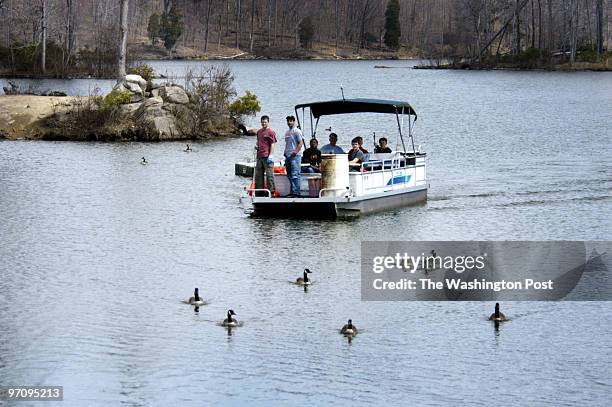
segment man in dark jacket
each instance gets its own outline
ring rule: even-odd
[[[301,161],[302,165],[302,172],[307,173],[320,173],[321,156],[321,152],[318,148],[318,143],[317,139],[313,138],[310,141],[310,147],[304,151]],[[304,166],[303,164],[308,164],[308,166]]]

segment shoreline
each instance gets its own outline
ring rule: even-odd
[[[612,66],[602,63],[589,63],[579,62],[572,66],[568,63],[545,66],[531,66],[502,64],[498,65],[473,65],[469,64],[449,65],[420,65],[401,67],[378,65],[373,68],[397,69],[440,70],[498,71],[523,71],[546,72],[612,72]],[[415,61],[421,59],[416,57],[396,58],[381,57],[373,58],[292,58],[272,58],[257,57],[253,58],[236,58],[232,59],[224,58],[153,58],[139,59],[138,62],[159,61],[207,61],[216,62],[239,61],[361,61],[382,61],[386,60]],[[52,79],[63,80],[86,79],[95,79],[110,80],[117,79],[113,76],[94,76],[87,74],[74,74],[63,77],[55,75],[42,75],[30,73],[20,73],[0,72],[0,79],[30,79],[35,80]],[[159,76],[154,76],[154,79],[172,79],[171,77]]]
[[[576,62],[573,64],[568,63],[554,64],[527,65],[519,63],[513,64],[509,63],[491,64],[474,64],[466,63],[438,65],[416,65],[413,69],[436,70],[461,70],[484,71],[491,71],[495,70],[500,71],[524,71],[547,72],[608,72],[612,71],[612,67],[610,64],[601,62],[596,63],[590,62]]]
[[[345,57],[337,56],[323,57],[319,56],[303,57],[277,57],[273,58],[269,57],[248,55],[250,56],[226,57],[221,56],[212,58],[206,57],[165,57],[157,58],[149,56],[145,56],[134,60],[134,62],[163,61],[181,61],[185,62],[196,61],[224,62],[233,61],[336,61],[340,62],[345,61],[383,61],[387,60],[410,61],[422,60],[422,58],[411,56],[410,57],[381,55],[382,56]],[[0,71],[0,78],[9,79],[56,79],[60,80],[83,79],[117,79],[113,76],[94,76],[85,73],[81,74],[72,74],[65,76],[59,76],[51,74],[44,75],[32,73],[13,73],[5,71]],[[168,79],[167,77],[159,76],[155,76],[154,79]]]

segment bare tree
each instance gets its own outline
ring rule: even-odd
[[[237,0],[236,21],[236,48],[240,50],[240,37],[241,25],[240,21],[241,15],[241,1]]]
[[[604,6],[604,0],[596,0],[596,50],[599,57],[603,52],[603,30],[604,20],[603,18],[604,14],[603,10]]]
[[[335,53],[337,56],[339,45],[339,32],[340,28],[339,17],[339,3],[338,5],[339,0],[335,0]]]
[[[121,80],[126,74],[126,65],[127,43],[127,31],[129,0],[121,0],[120,27],[120,39],[119,43],[118,64],[118,71],[117,69],[118,80]]]
[[[251,18],[249,36],[249,52],[253,53],[254,37],[254,28],[255,8],[255,0],[252,0],[251,5]]]
[[[206,20],[205,21],[205,36],[204,53],[208,53],[209,32],[210,21],[211,15],[211,5],[213,0],[207,0]]]
[[[41,0],[41,62],[40,60],[42,74],[46,74],[46,58],[47,36],[47,0]]]

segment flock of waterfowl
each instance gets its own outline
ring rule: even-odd
[[[186,152],[190,152],[195,151],[188,145],[190,144],[186,144],[186,149],[182,151]],[[148,163],[148,162],[144,156],[141,159],[140,164],[143,165],[147,165]]]
[[[237,314],[230,308],[227,313],[227,317],[219,325],[229,328],[240,326],[240,324],[236,318],[233,317]],[[358,334],[358,328],[353,324],[352,319],[348,319],[347,323],[342,326],[340,333],[348,337],[352,337]],[[500,310],[500,305],[496,302],[494,313],[490,314],[489,320],[495,322],[496,325],[503,321],[507,321],[508,319]],[[193,295],[187,300],[182,302],[198,307],[207,303],[200,297],[198,288],[195,288]],[[298,277],[294,283],[301,286],[308,286],[312,283],[307,274],[313,273],[307,268],[305,268],[302,277]]]

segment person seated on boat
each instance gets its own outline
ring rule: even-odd
[[[364,153],[361,151],[359,143],[359,137],[352,138],[352,149],[348,151],[348,156],[350,171],[359,171],[362,163],[364,159]]]
[[[318,141],[315,137],[310,140],[310,147],[304,151],[301,161],[302,165],[301,173],[320,173],[321,156],[321,152],[318,148]]]
[[[369,152],[363,146],[363,137],[359,136],[357,136],[356,138],[357,140],[358,138],[359,148],[363,154],[368,154]]]
[[[343,154],[345,153],[342,148],[336,145],[338,138],[337,134],[335,133],[330,133],[329,138],[329,144],[324,145],[320,150],[322,154]]]
[[[388,140],[384,137],[380,137],[378,145],[376,145],[374,152],[377,153],[391,153],[392,151],[387,145]]]

